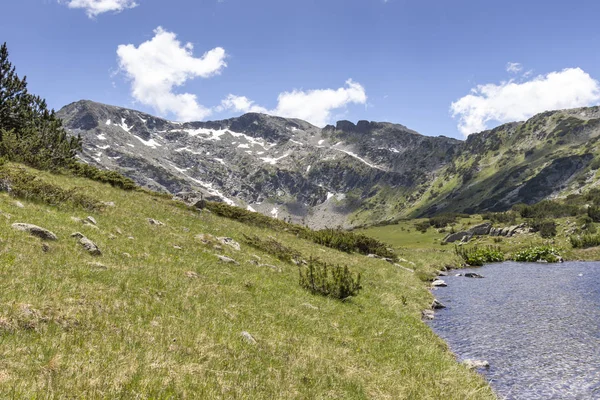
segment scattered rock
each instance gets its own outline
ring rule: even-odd
[[[178,250],[182,250],[183,248],[181,246],[175,245],[174,244],[173,248]]]
[[[457,277],[460,277],[464,275],[462,273],[458,273],[454,275]]]
[[[210,234],[206,234],[202,233],[195,236],[195,238],[199,240],[204,244],[209,244],[215,241],[216,238],[212,235]]]
[[[255,339],[249,332],[243,331],[241,334],[242,338],[248,343],[252,345],[256,345],[257,343],[257,341]]]
[[[309,303],[303,303],[302,306],[313,310],[318,310],[319,308]]]
[[[380,257],[375,254],[369,254],[365,257],[372,258],[378,258]]]
[[[130,240],[134,240],[136,239],[132,236],[130,236],[126,239]]]
[[[225,256],[219,255],[217,255],[217,258],[221,261],[225,263],[229,263],[233,264],[238,265],[240,264],[235,260],[231,258]]]
[[[434,287],[446,287],[447,285],[444,281],[440,279],[437,279],[433,281],[431,285]]]
[[[103,202],[105,201],[101,202],[102,205],[109,207],[115,207],[115,203],[111,201],[107,202]]]
[[[464,241],[466,237],[467,242],[473,236],[472,233],[466,232],[467,231],[462,231],[460,232],[452,233],[447,235],[443,240],[443,243],[452,243],[458,241]]]
[[[267,264],[258,264],[259,267],[267,267],[277,272],[282,272],[281,268],[278,267],[273,265]]]
[[[79,243],[83,246],[85,250],[89,252],[91,255],[98,256],[102,255],[102,253],[96,244],[92,241],[79,232],[76,232],[71,235],[71,237],[79,238]]]
[[[38,237],[44,240],[58,240],[58,237],[52,232],[48,230],[32,224],[24,223],[12,223],[12,228],[20,231],[24,231],[29,233],[30,235]]]
[[[87,216],[85,219],[85,221],[93,225],[97,225],[97,222],[94,217],[90,216]]]
[[[113,240],[117,238],[117,236],[111,233],[108,235],[109,240],[110,239]]]
[[[124,234],[123,233],[121,229],[117,227],[116,229],[115,227],[115,232],[120,235]]]
[[[463,364],[468,368],[473,369],[484,368],[488,368],[491,366],[490,365],[487,361],[483,360],[467,359],[463,361]]]
[[[431,305],[431,308],[434,309],[441,309],[446,308],[446,306],[436,299],[434,299]]]
[[[431,310],[423,310],[421,313],[423,319],[426,320],[433,320],[435,315],[433,311]]]
[[[228,237],[217,237],[216,239],[221,243],[224,245],[226,245],[231,247],[235,250],[239,252],[241,248],[239,243],[233,240],[232,238]]]
[[[186,272],[185,273],[186,277],[190,278],[191,279],[195,279],[199,278],[199,274],[193,271],[188,271]]]
[[[89,266],[95,268],[105,270],[109,269],[108,268],[107,266],[101,263],[97,262],[92,262],[88,263]]]
[[[481,275],[476,273],[466,273],[465,272],[464,277],[471,278],[483,278],[485,277]]]
[[[410,268],[403,266],[397,263],[394,263],[394,267],[395,266],[409,272],[414,273],[414,270]]]
[[[49,252],[50,250],[50,246],[46,243],[42,243],[42,251],[45,252]]]
[[[15,201],[13,204],[18,208],[25,208],[25,206],[19,201]]]
[[[445,271],[439,271],[438,274],[438,276],[448,276],[448,273]]]
[[[148,218],[148,223],[149,221],[150,225],[162,226],[165,224],[157,220],[150,218]]]
[[[132,258],[131,254],[130,254],[126,252],[122,253],[123,256],[127,258]]]

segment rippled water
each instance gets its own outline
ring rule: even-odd
[[[447,341],[452,351],[461,359],[487,360],[490,364],[489,370],[481,370],[501,399],[600,399],[600,262],[568,262],[561,264],[544,264],[507,262],[478,268],[452,272],[475,272],[486,277],[482,279],[449,276],[443,278],[449,286],[434,291],[434,296],[448,307],[436,312],[435,319],[429,323],[436,333]]]

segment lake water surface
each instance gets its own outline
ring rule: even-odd
[[[461,359],[487,360],[490,364],[489,370],[481,370],[501,399],[600,399],[600,262],[567,262],[560,264],[547,264],[506,262],[473,269],[453,271],[449,274],[473,272],[483,275],[485,279],[478,279],[452,276],[442,277],[449,286],[433,291],[434,296],[448,307],[438,311],[430,325],[439,336],[446,340],[453,352]]]

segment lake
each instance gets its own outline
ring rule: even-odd
[[[600,399],[600,262],[570,262],[552,264],[504,262],[477,268],[451,271],[447,277],[440,277],[449,285],[432,292],[447,308],[435,312],[435,319],[429,323],[433,330],[448,343],[451,349],[461,360],[468,359],[487,360],[491,368],[481,370],[501,399]],[[473,272],[483,275],[483,279],[458,277],[453,274]]]

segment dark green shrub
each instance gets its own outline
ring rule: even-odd
[[[600,206],[592,205],[593,206],[589,206],[587,210],[587,215],[591,218],[593,222],[600,222]]]
[[[555,221],[547,220],[536,219],[532,221],[531,220],[530,225],[534,232],[539,232],[542,238],[550,238],[556,236],[557,231],[556,229],[556,225]]]
[[[420,221],[422,222],[415,223],[414,226],[416,230],[422,233],[424,233],[428,230],[431,225],[430,225],[429,221]]]
[[[301,255],[299,252],[292,248],[288,247],[271,237],[263,239],[255,235],[249,236],[244,234],[244,241],[251,246],[263,251],[274,256],[283,261],[289,262],[296,261],[300,261]]]
[[[495,262],[500,262],[504,261],[504,255],[500,248],[492,246],[483,247],[473,246],[475,247],[455,246],[455,251],[457,255],[461,257],[466,264],[472,266],[481,266],[486,263]]]
[[[355,275],[351,273],[347,266],[329,265],[319,260],[310,258],[307,266],[299,266],[299,282],[300,286],[310,291],[311,293],[343,300],[351,296],[356,296],[362,288],[360,283],[361,277],[359,273]]]
[[[571,236],[570,241],[573,248],[579,248],[583,249],[593,247],[600,246],[600,235],[595,235],[587,234],[580,236]]]
[[[513,225],[516,223],[517,213],[513,211],[508,211],[506,212],[494,212],[486,213],[482,215],[483,219],[493,222],[502,224]]]
[[[530,247],[526,249],[519,251],[513,255],[513,260],[521,262],[535,262],[540,260],[552,263],[558,262],[562,259],[559,252],[556,248],[546,245],[538,246]]]
[[[302,238],[324,246],[346,252],[356,252],[367,255],[373,254],[386,258],[397,259],[397,255],[384,243],[365,235],[339,229],[326,229],[315,231],[303,226],[293,224],[258,213],[248,211],[238,207],[230,206],[224,203],[206,201],[205,208],[218,215],[237,220],[248,225],[271,228],[277,231],[284,231],[292,233]]]
[[[87,178],[96,181],[109,184],[114,187],[120,188],[126,190],[132,190],[137,188],[137,186],[133,180],[125,177],[116,171],[104,170],[79,162],[70,163],[68,170],[74,175]]]

